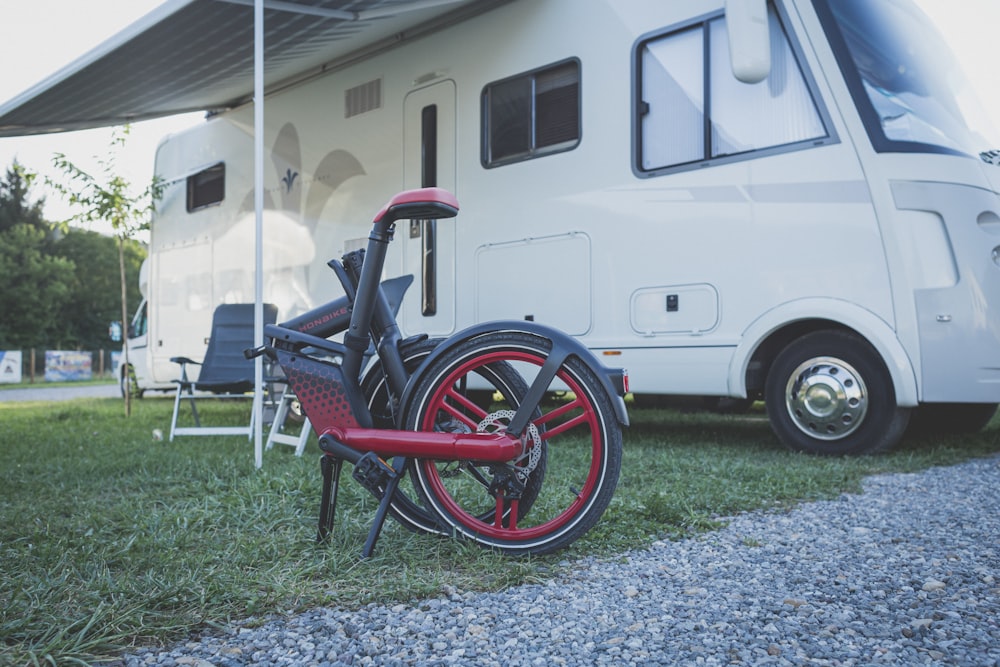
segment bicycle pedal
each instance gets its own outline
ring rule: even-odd
[[[359,458],[354,467],[352,475],[355,480],[374,495],[381,498],[383,491],[389,480],[398,476],[395,470],[387,463],[381,459],[373,452],[368,452]]]

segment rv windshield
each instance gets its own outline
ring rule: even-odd
[[[996,145],[996,133],[954,55],[928,18],[911,0],[813,0],[874,146],[879,152],[939,152],[977,154]]]

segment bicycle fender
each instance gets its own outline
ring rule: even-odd
[[[561,365],[562,361],[571,356],[577,357],[589,367],[597,377],[613,406],[619,423],[623,426],[629,426],[629,420],[623,396],[611,379],[614,374],[622,375],[625,370],[608,368],[585,346],[577,339],[557,329],[535,322],[516,320],[492,321],[473,325],[446,338],[425,358],[411,377],[401,397],[400,405],[408,405],[415,387],[419,384],[427,370],[439,357],[455,347],[484,334],[499,332],[527,333],[549,340],[553,346],[544,368],[550,365],[552,374]],[[401,410],[399,419],[406,410]],[[402,428],[402,424],[397,424],[397,428]]]

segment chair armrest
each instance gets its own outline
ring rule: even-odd
[[[178,356],[176,357],[171,357],[170,360],[172,362],[177,363],[182,365],[187,364],[201,365],[201,362],[198,362],[186,357]]]

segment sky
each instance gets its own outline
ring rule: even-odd
[[[164,0],[33,0],[0,0],[0,63],[4,63],[0,79],[0,105],[8,101],[84,54],[161,4]],[[996,76],[996,26],[1000,25],[1000,0],[916,0],[951,44],[991,115],[995,126],[1000,128],[1000,77]],[[106,152],[111,136],[109,128],[36,137],[0,138],[0,170],[4,174],[15,158],[31,171],[52,177],[60,175],[52,166],[52,156],[59,151],[83,169],[96,169],[96,156]],[[201,122],[201,114],[186,115],[134,124],[124,151],[117,157],[121,172],[139,191],[152,180],[155,148],[162,137]],[[31,193],[32,201],[45,197],[45,216],[52,221],[69,218],[73,211],[58,195],[37,184]]]
[[[4,104],[86,53],[160,5],[164,0],[20,0],[0,0],[0,61],[4,66],[0,73],[0,104]],[[64,153],[70,161],[86,170],[98,171],[96,156],[106,153],[111,139],[111,130],[107,128],[32,137],[0,138],[0,173],[5,175],[15,158],[28,169],[43,176],[58,177],[61,173],[51,165],[54,153]],[[154,154],[159,142],[164,136],[202,122],[203,114],[196,113],[133,124],[124,149],[116,158],[121,172],[133,185],[136,194],[152,181]],[[32,202],[44,197],[46,218],[53,221],[67,219],[73,211],[60,196],[36,183],[31,192]]]

